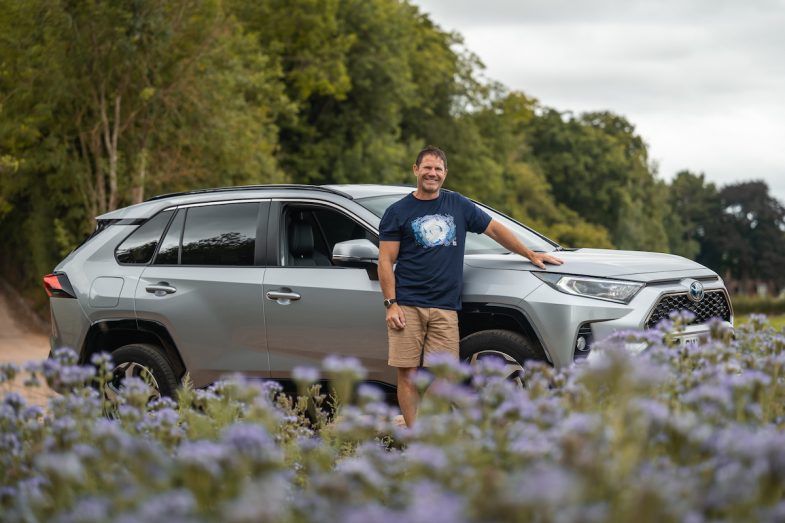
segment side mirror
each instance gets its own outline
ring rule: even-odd
[[[378,263],[379,251],[377,246],[367,239],[357,239],[336,243],[333,249],[332,258],[333,263],[339,266],[352,267],[359,267],[366,268],[370,266],[374,266]]]

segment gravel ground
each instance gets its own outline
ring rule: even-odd
[[[45,359],[49,353],[49,338],[47,333],[33,320],[28,317],[31,313],[25,309],[24,305],[16,294],[4,283],[0,288],[0,363],[13,363],[21,365],[29,361],[39,361]],[[29,402],[43,406],[54,392],[46,387],[32,389],[22,386],[24,376],[18,376],[14,383],[0,385],[0,396],[12,390],[17,391],[26,397]]]

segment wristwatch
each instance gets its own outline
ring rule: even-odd
[[[392,305],[398,302],[397,301],[397,300],[393,298],[394,299],[385,299],[383,303],[384,303],[385,308],[389,308]]]

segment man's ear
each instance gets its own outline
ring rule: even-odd
[[[412,165],[412,171],[415,176],[417,175],[417,169],[418,167],[416,163]]]

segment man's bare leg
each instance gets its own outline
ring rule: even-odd
[[[406,423],[407,427],[412,428],[415,422],[419,396],[414,381],[416,371],[416,367],[410,368],[397,368],[397,397],[400,409]]]

